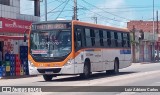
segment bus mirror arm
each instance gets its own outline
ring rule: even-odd
[[[26,32],[30,30],[28,29],[27,28],[24,32],[24,42],[28,41],[27,40],[27,37]]]

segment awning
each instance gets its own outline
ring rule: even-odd
[[[10,36],[0,35],[0,39],[8,39],[19,40],[23,40],[24,38],[24,36]]]
[[[0,32],[5,32],[20,33],[25,33],[23,32],[29,33],[29,30],[32,22],[22,20],[12,19],[0,17]]]

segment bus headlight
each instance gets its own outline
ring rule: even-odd
[[[33,63],[29,60],[28,61],[29,66],[34,67],[35,67]]]

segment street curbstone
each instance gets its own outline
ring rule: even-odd
[[[0,79],[17,79],[24,78],[37,77],[39,75],[27,75],[23,76],[11,76],[1,77]]]

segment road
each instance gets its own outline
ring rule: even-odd
[[[60,76],[53,78],[53,80],[48,82],[44,81],[42,77],[42,76],[26,78],[16,79],[1,79],[0,82],[0,86],[76,86],[74,87],[81,86],[160,86],[160,63],[141,64],[134,63],[132,66],[122,69],[121,69],[119,74],[117,75],[107,75],[103,72],[95,73],[92,75],[90,79],[84,80],[79,78],[79,76]],[[105,95],[159,95],[160,93],[156,92],[133,92],[53,92],[47,92],[43,93],[11,93],[17,95],[23,95],[21,94],[28,95],[39,95],[37,94],[43,95],[41,94],[50,95],[65,95],[63,94],[72,95],[98,95],[96,94]],[[0,93],[0,95],[5,95],[3,94],[9,95],[9,93]]]

